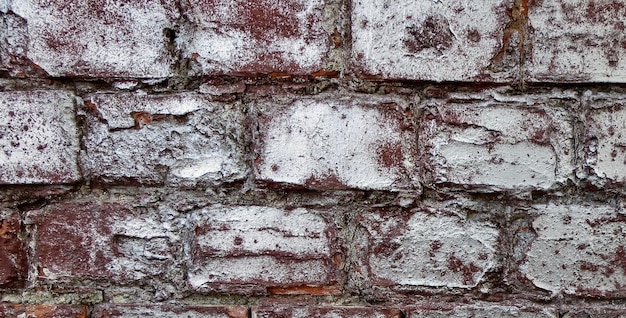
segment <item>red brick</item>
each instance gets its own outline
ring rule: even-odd
[[[78,181],[80,177],[77,162],[79,147],[78,134],[74,116],[74,96],[68,91],[8,91],[0,93],[0,149],[0,184],[33,184],[68,183]]]
[[[166,77],[171,74],[170,69],[173,59],[167,48],[170,41],[164,33],[166,28],[172,28],[178,16],[174,1],[124,1],[70,2],[59,0],[45,2],[31,0],[14,2],[8,8],[26,21],[28,33],[27,57],[30,61],[43,69],[51,76],[110,77]]]
[[[351,188],[385,190],[411,189],[417,180],[413,161],[416,156],[415,134],[412,129],[410,117],[405,114],[404,109],[408,104],[399,98],[352,95],[339,99],[332,96],[320,96],[313,98],[301,98],[283,105],[263,100],[257,104],[260,119],[257,146],[258,157],[255,162],[256,166],[257,180],[272,185],[317,189],[342,189]]]
[[[83,201],[72,201],[51,205],[41,210],[28,212],[27,223],[35,225],[37,273],[39,279],[64,281],[79,279],[95,279],[102,278],[121,282],[153,277],[160,275],[166,279],[179,274],[173,267],[179,257],[182,246],[176,233],[170,228],[168,223],[162,223],[156,209],[149,207],[133,208],[133,197],[129,198],[125,201],[103,201],[94,197],[85,197]]]
[[[188,276],[188,283],[193,290],[204,291],[220,291],[241,293],[312,294],[316,295],[335,294],[342,292],[338,286],[340,282],[339,251],[334,242],[336,229],[317,212],[304,209],[284,210],[274,208],[257,206],[215,206],[195,212],[192,216],[194,232],[190,248],[190,260]]]
[[[193,61],[193,67],[203,74],[281,73],[310,74],[324,67],[323,61],[329,49],[329,36],[324,28],[323,13],[325,0],[295,0],[285,1],[265,0],[252,2],[240,0],[182,0],[182,7],[194,28],[181,35],[180,41],[185,56]]]
[[[27,273],[25,246],[20,238],[20,223],[19,216],[15,213],[11,211],[4,211],[0,210],[0,287],[9,288],[23,286]]]
[[[626,37],[624,33],[626,6],[622,1],[608,0],[554,0],[550,1],[537,1],[528,7],[528,19],[529,31],[527,43],[533,49],[528,51],[525,67],[527,80],[541,82],[622,82],[626,79],[625,62],[623,57],[626,52]]]
[[[48,305],[26,305],[18,304],[0,303],[0,317],[7,317],[32,318],[86,318],[88,314],[86,305],[56,305],[52,304]]]
[[[239,104],[225,104],[214,102],[202,95],[189,93],[169,95],[140,95],[132,93],[122,94],[95,94],[87,96],[86,105],[89,129],[83,140],[85,149],[81,156],[81,165],[86,177],[110,183],[121,183],[132,181],[144,184],[164,184],[182,186],[194,186],[198,184],[211,185],[243,179],[245,174],[243,135],[243,115],[239,109]]]
[[[537,287],[547,290],[556,295],[561,293],[579,296],[604,297],[624,297],[626,293],[626,246],[625,242],[626,218],[619,208],[605,204],[563,204],[551,203],[532,206],[530,213],[537,216],[531,224],[536,237],[527,250],[524,263],[520,267],[521,273]]]
[[[367,267],[358,270],[363,273],[370,273],[372,282],[376,285],[387,286],[394,288],[403,286],[408,288],[417,287],[473,288],[482,282],[484,274],[497,267],[496,254],[498,234],[497,228],[489,222],[471,218],[464,213],[447,208],[443,204],[426,202],[422,207],[411,210],[389,208],[376,210],[372,213],[362,213],[357,220],[367,230],[366,256],[362,263]]]
[[[485,0],[468,2],[457,0],[442,2],[438,1],[384,0],[356,0],[352,2],[351,18],[352,28],[352,58],[357,70],[373,77],[387,79],[403,79],[437,81],[510,81],[518,76],[517,71],[518,62],[514,58],[504,62],[503,54],[510,45],[516,51],[516,41],[520,41],[520,35],[505,29],[510,20],[507,12],[513,5],[513,0]],[[492,69],[492,64],[501,65]]]
[[[571,129],[568,113],[563,105],[568,105],[567,95],[563,95],[562,105],[554,102],[561,96],[526,96],[522,99],[496,95],[496,99],[482,94],[464,95],[454,97],[456,103],[447,100],[435,101],[428,101],[424,104],[429,106],[422,121],[420,139],[426,149],[430,169],[429,172],[432,182],[441,186],[468,187],[492,191],[512,189],[547,189],[556,186],[572,177],[573,168],[571,157],[573,153]]]
[[[91,316],[93,318],[109,318],[120,317],[129,318],[152,317],[191,318],[248,318],[248,311],[246,307],[238,306],[199,306],[180,304],[181,305],[173,304],[156,305],[150,304],[101,304],[95,306]]]
[[[297,318],[319,317],[320,318],[399,318],[403,317],[398,309],[387,309],[364,307],[352,307],[330,306],[326,307],[314,306],[274,306],[252,307],[252,318],[288,317]]]

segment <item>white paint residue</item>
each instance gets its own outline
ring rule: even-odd
[[[190,164],[177,168],[173,169],[172,174],[179,177],[193,179],[198,178],[206,174],[210,173],[214,173],[218,172],[222,170],[223,158],[219,157],[211,157],[203,159],[196,160]]]

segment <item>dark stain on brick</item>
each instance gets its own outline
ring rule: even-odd
[[[389,168],[398,167],[402,166],[402,162],[403,158],[401,145],[398,143],[391,143],[387,142],[379,145],[376,150],[377,156],[377,163],[384,167]]]
[[[476,43],[480,42],[481,38],[481,36],[478,30],[474,28],[467,30],[467,39],[472,42]]]
[[[327,173],[319,175],[312,175],[303,182],[304,186],[308,188],[313,188],[334,189],[346,189],[347,187],[342,181],[338,179],[336,175],[329,171]]]
[[[612,261],[611,260],[610,265],[620,267],[625,275],[626,275],[626,250],[624,246],[620,246],[616,248],[614,257]]]
[[[471,285],[475,284],[474,275],[482,270],[478,267],[473,263],[473,262],[467,265],[463,263],[461,259],[458,258],[453,254],[448,257],[448,263],[447,265],[450,270],[456,273],[462,273],[464,285],[465,284]]]
[[[407,28],[407,34],[404,43],[408,51],[412,53],[417,53],[429,49],[434,49],[439,54],[453,46],[454,36],[450,30],[448,21],[442,16],[428,16],[420,26],[415,25]]]

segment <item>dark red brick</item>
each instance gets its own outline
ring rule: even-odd
[[[27,274],[26,257],[25,248],[24,244],[20,238],[20,222],[17,213],[10,211],[0,211],[0,287],[8,288],[15,287],[21,287]]]
[[[86,305],[56,305],[52,304],[48,305],[43,305],[39,304],[35,305],[27,305],[3,303],[0,306],[0,317],[38,318],[87,318],[88,310]]]

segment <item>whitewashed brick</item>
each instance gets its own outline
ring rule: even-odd
[[[449,210],[442,206],[433,205],[410,211],[383,212],[363,215],[360,222],[366,229],[368,234],[368,260],[364,263],[369,264],[369,271],[375,284],[390,286],[415,286],[461,288],[472,288],[480,283],[484,274],[496,266],[496,254],[498,231],[493,224],[476,220]]]
[[[283,210],[269,207],[251,206],[216,206],[195,212],[192,216],[192,221],[194,234],[190,248],[190,260],[188,276],[188,282],[194,290],[221,290],[245,293],[256,292],[260,289],[273,286],[286,287],[306,285],[316,286],[333,285],[338,281],[337,265],[333,263],[332,258],[337,251],[332,242],[334,235],[333,227],[321,217],[313,212],[305,209]],[[255,284],[254,288],[245,285]]]
[[[68,183],[77,181],[81,178],[77,163],[77,155],[79,151],[79,144],[74,112],[74,97],[70,92],[62,91],[12,91],[10,92],[0,92],[0,155],[0,184]]]
[[[112,77],[166,77],[170,75],[170,65],[174,59],[167,50],[168,40],[164,33],[164,28],[172,28],[178,14],[173,1],[115,1],[79,2],[59,0],[50,1],[22,0],[13,0],[10,9],[22,18],[27,22],[28,38],[27,57],[51,76]]]
[[[352,4],[352,54],[353,62],[359,69],[367,74],[389,78],[442,81],[495,80],[510,80],[512,75],[505,75],[499,79],[497,74],[492,77],[489,70],[492,58],[497,55],[502,46],[503,31],[508,22],[507,9],[512,7],[513,1],[505,0],[457,1],[402,1],[380,0],[354,0]]]
[[[302,0],[282,1],[266,0],[251,2],[228,0],[185,0],[182,4],[188,18],[193,25],[192,29],[184,31],[178,41],[180,48],[195,64],[203,74],[267,73],[274,72],[306,74],[314,72],[322,68],[322,62],[328,50],[328,35],[325,31],[322,17],[325,0]]]
[[[537,236],[527,252],[525,261],[520,270],[535,286],[550,291],[555,294],[562,293],[580,296],[596,296],[623,297],[626,293],[626,248],[624,242],[626,238],[626,216],[618,209],[609,205],[589,204],[551,204],[533,206],[533,213],[539,214],[531,224]]]
[[[122,94],[99,94],[89,95],[85,103],[89,124],[89,130],[83,140],[85,148],[81,155],[82,168],[87,177],[110,182],[136,181],[146,184],[159,184],[164,182],[173,185],[192,186],[198,183],[214,184],[242,179],[246,172],[246,167],[243,160],[243,117],[238,104],[225,104],[213,102],[202,95],[187,93],[172,95],[140,95],[132,93]]]
[[[435,183],[474,187],[492,190],[537,188],[546,189],[566,180],[573,172],[573,166],[571,162],[571,128],[566,110],[559,105],[555,105],[546,98],[535,104],[529,96],[529,104],[516,102],[502,103],[487,100],[476,102],[459,103],[455,102],[434,103],[422,125],[423,132],[422,139],[430,157],[431,174]]]
[[[407,318],[448,318],[481,317],[504,318],[554,318],[558,317],[555,310],[526,307],[522,307],[502,305],[467,305],[451,306],[447,305],[439,306],[445,308],[435,309],[427,307],[423,308],[413,308],[407,311]]]
[[[415,137],[402,108],[406,102],[395,98],[351,97],[336,99],[324,96],[316,98],[302,98],[285,105],[269,102],[257,104],[260,114],[260,129],[257,147],[259,157],[256,163],[257,179],[262,181],[318,189],[335,189],[350,188],[392,190],[410,188],[414,158],[416,153]]]

